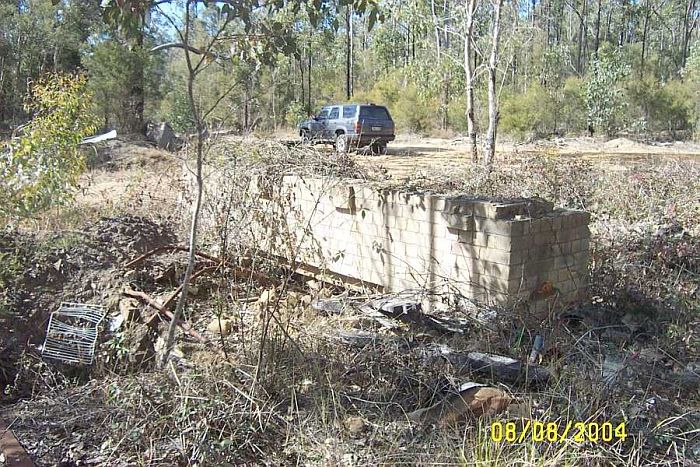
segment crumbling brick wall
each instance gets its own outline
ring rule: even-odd
[[[550,203],[537,199],[524,199],[502,202],[425,193],[406,193],[390,190],[362,181],[286,176],[274,186],[280,192],[275,196],[261,196],[264,211],[273,215],[269,205],[278,195],[287,203],[278,203],[277,214],[284,228],[276,223],[261,228],[262,238],[261,247],[276,254],[358,282],[380,286],[385,290],[397,292],[409,289],[453,290],[468,298],[489,304],[509,305],[518,302],[552,302],[565,303],[580,298],[585,293],[589,252],[589,214],[581,211],[554,209]],[[257,177],[250,188],[262,194],[272,189],[269,182]],[[294,235],[290,241],[281,242],[275,233],[281,230]]]

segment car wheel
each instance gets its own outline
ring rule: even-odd
[[[348,149],[348,142],[347,137],[346,135],[341,133],[341,134],[336,135],[335,146],[336,151],[341,154],[343,154],[347,153]]]
[[[387,145],[384,143],[375,143],[371,145],[371,153],[374,155],[383,155],[387,154]]]
[[[302,130],[300,133],[302,143],[305,144],[309,144],[311,141],[310,137],[309,132],[308,130]]]

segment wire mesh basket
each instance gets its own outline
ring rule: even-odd
[[[52,312],[48,324],[46,338],[42,350],[42,357],[59,360],[67,363],[92,365],[98,333],[98,327],[105,314],[104,306],[97,305],[63,302],[57,311]]]

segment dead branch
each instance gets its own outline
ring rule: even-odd
[[[127,288],[125,288],[122,293],[126,296],[139,299],[143,301],[150,306],[171,320],[175,317],[173,314],[162,306],[154,299],[144,292],[137,291]],[[202,343],[207,344],[211,342],[206,338],[193,329],[186,322],[179,322],[178,325],[187,333]]]
[[[167,310],[177,297],[182,291],[182,283],[170,296],[163,304],[162,307]],[[200,270],[192,275],[191,280],[193,280],[202,275],[216,270],[218,266],[209,266],[211,267],[206,267]]]
[[[167,251],[188,251],[188,247],[177,245],[166,245],[154,249],[140,256],[126,264],[123,266],[126,268],[132,267],[137,264],[154,255]],[[220,264],[224,264],[226,260],[204,253],[200,252],[196,252],[195,255]]]

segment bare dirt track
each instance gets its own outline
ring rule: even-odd
[[[621,170],[638,165],[656,164],[671,161],[690,160],[700,163],[700,144],[680,142],[657,144],[646,144],[623,138],[609,140],[581,137],[579,138],[565,138],[527,143],[502,142],[497,149],[497,158],[505,162],[521,156],[540,154],[588,160],[595,165],[614,170]],[[413,135],[401,135],[389,147],[388,154],[381,156],[361,155],[357,156],[361,163],[376,168],[385,169],[388,175],[398,178],[403,178],[425,170],[448,172],[471,165],[469,146],[463,138],[447,139],[424,137]]]

